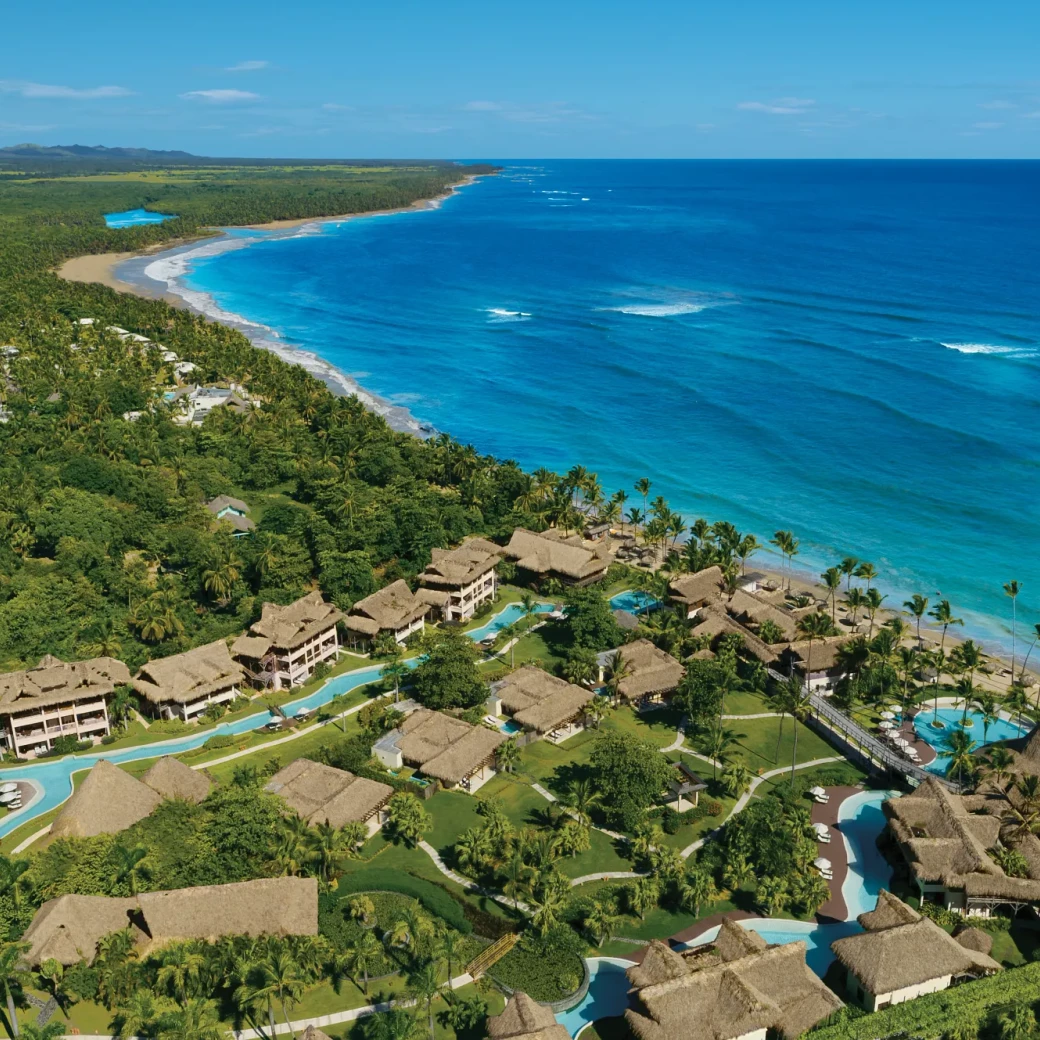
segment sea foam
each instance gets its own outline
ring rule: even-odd
[[[1037,351],[1021,347],[997,344],[977,343],[956,343],[940,341],[940,345],[948,349],[954,350],[960,353],[974,355],[993,355],[1006,357],[1014,359],[1026,359],[1038,357]]]
[[[532,316],[530,312],[525,312],[518,310],[510,310],[502,308],[488,308],[484,310],[488,317],[489,323],[502,323],[529,320]]]

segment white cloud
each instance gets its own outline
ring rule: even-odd
[[[258,71],[269,67],[269,62],[265,60],[247,60],[226,68],[225,71],[230,72],[239,72]]]
[[[499,103],[491,101],[481,100],[474,100],[466,103],[463,107],[464,111],[483,112],[491,112],[500,111],[503,106]]]
[[[747,101],[739,103],[736,107],[740,110],[760,112],[779,115],[789,115],[802,114],[815,105],[815,101],[811,99],[802,99],[794,97],[781,97],[768,102],[754,101]]]
[[[999,128],[1005,125],[1003,122],[977,122],[973,124],[973,129],[984,130],[990,130]]]
[[[989,110],[998,110],[1011,109],[1016,107],[1015,103],[1005,100],[994,100],[994,101],[979,103],[977,107]]]
[[[210,89],[191,91],[180,94],[181,98],[191,100],[199,100],[211,103],[230,104],[260,100],[260,95],[251,92],[233,89]]]
[[[27,98],[62,99],[98,99],[130,96],[133,92],[125,88],[117,86],[102,86],[90,88],[75,88],[59,85],[50,85],[18,80],[0,80],[0,91],[18,93]]]

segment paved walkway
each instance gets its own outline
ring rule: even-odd
[[[737,715],[731,714],[725,714],[720,717],[724,720],[732,720],[736,721],[743,720],[750,720],[770,718],[778,718],[782,714],[778,712],[763,712],[759,713]]]
[[[444,862],[437,850],[426,841],[420,841],[418,845],[431,859],[438,870],[448,878],[465,889],[492,899],[507,907],[529,915],[533,912],[531,907],[523,901],[514,901],[503,894],[484,887],[450,869]]]
[[[604,872],[586,875],[570,880],[571,887],[576,887],[589,882],[598,881],[629,879],[633,879],[647,876],[647,872],[627,871],[617,871],[613,872]]]
[[[818,855],[831,861],[833,877],[828,883],[831,895],[816,914],[821,923],[844,922],[847,917],[847,908],[841,890],[848,873],[848,850],[838,822],[838,815],[841,804],[849,797],[860,792],[859,788],[844,786],[826,788],[830,799],[827,803],[814,802],[812,808],[812,823],[824,823],[830,829],[832,840],[828,843],[818,843]]]

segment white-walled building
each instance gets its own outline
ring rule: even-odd
[[[184,653],[150,661],[142,667],[133,681],[133,687],[149,704],[154,714],[161,718],[178,718],[187,721],[197,720],[210,703],[226,704],[236,699],[245,680],[245,674],[240,664],[233,659],[224,640],[218,640]]]
[[[431,610],[431,604],[414,594],[405,581],[400,579],[356,603],[344,620],[352,645],[366,646],[371,644],[381,632],[389,632],[399,644],[409,636],[424,629],[425,619]]]
[[[433,548],[431,563],[419,577],[420,582],[427,592],[438,594],[440,608],[445,620],[463,621],[469,618],[482,603],[493,600],[497,591],[497,579],[496,568],[501,560],[499,547],[482,538],[475,538],[451,550]],[[423,596],[431,602],[431,597]]]

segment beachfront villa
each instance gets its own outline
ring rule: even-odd
[[[413,593],[405,581],[400,579],[356,603],[343,621],[351,647],[360,648],[369,648],[381,633],[390,633],[398,643],[402,643],[411,635],[424,629],[425,621],[431,610],[431,602]]]
[[[34,967],[51,958],[66,966],[94,959],[99,941],[108,934],[129,927],[140,959],[172,942],[191,940],[215,941],[227,936],[312,936],[318,934],[318,884],[315,878],[279,877],[228,884],[143,893],[129,897],[65,895],[42,904],[22,938],[29,948],[25,959]]]
[[[502,1013],[487,1019],[487,1034],[490,1040],[571,1040],[565,1027],[557,1023],[551,1008],[535,1001],[523,991],[515,991],[510,997]]]
[[[973,928],[963,929],[954,937],[887,891],[881,890],[874,910],[860,915],[857,920],[865,931],[836,941],[830,946],[845,971],[848,998],[872,1012],[948,988],[952,985],[1002,970],[1000,964],[988,955],[991,941],[985,933]]]
[[[698,614],[697,624],[691,630],[691,637],[705,640],[710,644],[722,636],[730,634],[737,635],[742,641],[746,650],[768,667],[772,667],[776,665],[781,647],[765,643],[756,633],[738,623],[728,615],[721,603],[707,603]]]
[[[491,686],[491,693],[487,703],[490,715],[507,715],[529,732],[559,742],[583,729],[580,720],[586,705],[595,698],[594,692],[563,680],[534,665],[525,665]]]
[[[518,569],[527,573],[534,582],[553,577],[564,585],[583,586],[603,580],[611,563],[610,551],[600,543],[587,549],[579,535],[568,535],[558,529],[551,529],[541,533],[535,533],[523,528],[516,528],[507,546],[500,550],[504,556],[515,561]]]
[[[157,718],[179,718],[186,722],[197,720],[209,704],[227,704],[238,697],[240,688],[245,684],[246,675],[241,665],[233,659],[224,639],[176,655],[151,661],[143,666],[133,680],[133,689],[144,698]]]
[[[805,941],[769,946],[762,937],[725,918],[714,942],[682,953],[657,940],[647,947],[641,964],[627,970],[634,1006],[625,1012],[625,1020],[637,1040],[766,1040],[771,1034],[793,1040],[844,1007],[842,1003],[805,964]]]
[[[173,421],[181,425],[200,426],[208,415],[216,408],[225,407],[239,414],[245,414],[258,405],[250,397],[245,388],[236,383],[230,383],[228,387],[195,384],[182,386],[168,392],[163,396],[175,411]]]
[[[685,574],[675,578],[668,585],[668,596],[671,603],[684,610],[687,621],[696,618],[704,607],[711,603],[720,602],[725,586],[724,574],[719,566],[713,566],[691,574]]]
[[[106,701],[117,685],[130,683],[130,674],[125,664],[108,656],[68,663],[52,655],[45,655],[34,668],[0,675],[0,716],[4,746],[18,758],[31,759],[49,751],[58,736],[71,736],[80,741],[90,740],[96,743],[111,731]]]
[[[253,685],[260,689],[278,690],[304,684],[320,662],[335,662],[339,652],[337,626],[344,616],[337,608],[325,602],[320,592],[314,591],[286,606],[267,602],[263,604],[261,618],[251,625],[247,633],[238,637],[231,645],[231,653],[240,663]]]
[[[726,609],[730,616],[743,626],[757,632],[766,621],[772,622],[780,632],[784,641],[790,642],[797,638],[797,618],[794,614],[759,596],[737,589],[726,603]]]
[[[51,837],[85,838],[103,834],[117,834],[151,814],[163,800],[177,799],[199,803],[209,794],[212,785],[206,777],[178,760],[167,756],[161,759],[138,780],[106,759],[99,760],[65,803],[50,828]]]
[[[233,528],[235,537],[240,537],[245,535],[255,528],[255,524],[248,516],[249,508],[248,504],[241,500],[230,496],[220,495],[205,503],[205,508],[219,521],[226,521]]]
[[[661,703],[674,692],[686,671],[680,662],[647,639],[639,639],[613,651],[604,651],[597,655],[600,682],[606,682],[618,654],[625,674],[618,685],[618,695],[628,703],[640,706]]]
[[[501,548],[484,538],[474,538],[451,550],[433,548],[431,563],[419,577],[424,599],[438,608],[445,621],[466,621],[482,603],[493,601],[497,593],[497,566],[501,561]]]
[[[494,766],[496,750],[507,739],[505,734],[480,725],[474,726],[454,717],[424,708],[420,708],[409,714],[399,727],[384,735],[373,745],[372,754],[389,769],[398,770],[405,766],[414,768],[425,776],[439,781],[447,789],[459,787],[472,793],[495,774]]]
[[[909,794],[883,803],[889,828],[922,900],[936,903],[963,914],[987,917],[1000,907],[1015,913],[1027,908],[1036,912],[1040,906],[1040,839],[1029,833],[1016,840],[1013,847],[1022,854],[1028,867],[1028,878],[1009,877],[989,853],[1001,845],[1002,813],[1008,806],[1007,800],[982,794],[954,795],[935,779],[929,779]]]
[[[327,824],[338,830],[349,823],[360,822],[365,824],[370,836],[381,827],[383,810],[395,791],[391,786],[313,761],[301,758],[294,761],[271,777],[264,790],[281,798],[289,808],[310,825]]]
[[[809,692],[823,696],[828,696],[848,673],[842,662],[840,650],[848,641],[847,637],[840,636],[811,641],[811,645],[807,640],[792,642],[782,650],[780,669],[784,674],[795,674],[801,677],[805,687]]]

